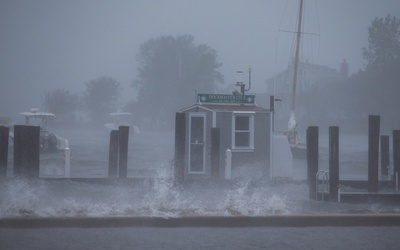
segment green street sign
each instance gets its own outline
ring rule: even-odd
[[[198,102],[203,103],[210,103],[231,104],[254,104],[255,102],[255,95],[234,95],[214,94],[198,94]]]

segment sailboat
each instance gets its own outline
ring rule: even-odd
[[[300,42],[301,34],[302,17],[303,9],[303,0],[300,0],[299,14],[298,25],[296,33],[297,34],[296,39],[296,47],[294,65],[294,70],[292,86],[292,97],[291,110],[288,124],[288,128],[287,135],[290,146],[291,151],[294,159],[306,159],[307,152],[307,148],[306,144],[298,139],[297,130],[297,124],[295,116],[296,96],[297,82],[299,59]]]

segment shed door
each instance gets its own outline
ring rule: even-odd
[[[190,145],[189,146],[189,173],[204,173],[205,167],[205,114],[194,113],[196,114],[190,114],[190,120],[189,129],[190,133],[189,138]]]

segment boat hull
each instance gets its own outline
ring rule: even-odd
[[[294,145],[290,145],[290,147],[293,159],[304,160],[308,159],[307,158],[307,149],[305,145],[300,145],[296,144]]]

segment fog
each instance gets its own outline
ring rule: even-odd
[[[266,81],[287,68],[293,41],[279,40],[295,29],[298,5],[298,0],[116,0],[0,0],[0,115],[10,116],[16,124],[23,124],[23,117],[17,113],[41,107],[46,92],[62,88],[81,94],[85,89],[85,83],[102,76],[111,77],[120,83],[124,89],[118,106],[122,106],[138,94],[130,85],[138,75],[136,57],[141,45],[150,39],[165,36],[193,35],[195,44],[206,44],[218,52],[217,61],[222,63],[221,72],[225,80],[224,86],[228,87],[236,82],[236,71],[252,68],[252,94],[266,94]],[[60,152],[40,153],[39,180],[28,181],[12,178],[0,183],[0,218],[65,217],[77,218],[92,217],[150,217],[255,216],[320,214],[319,215],[360,213],[371,214],[399,214],[399,206],[373,203],[353,204],[315,201],[309,198],[309,186],[303,181],[307,179],[307,168],[305,160],[293,163],[293,182],[286,183],[278,177],[276,182],[264,182],[260,166],[233,166],[232,180],[209,184],[201,180],[184,186],[175,185],[173,178],[175,163],[175,135],[172,130],[154,131],[133,121],[140,129],[141,133],[130,132],[127,183],[115,181],[108,174],[110,132],[104,126],[71,128],[60,127],[54,128],[54,133],[68,140],[71,151],[67,176],[65,155]],[[362,48],[368,46],[368,29],[373,19],[391,15],[400,18],[400,0],[306,0],[305,32],[319,34],[311,35],[313,44],[311,53],[313,62],[339,70],[343,58],[348,62],[350,76],[364,67]],[[368,180],[369,176],[366,134],[341,137],[340,179]],[[319,147],[320,169],[327,170],[331,155],[327,136],[321,135]],[[338,231],[327,231],[326,236],[335,233],[338,242],[324,242],[328,247],[349,245],[349,239],[374,238],[356,233],[342,242]],[[268,167],[271,173],[278,147],[262,144],[259,149],[267,149]],[[40,236],[35,238],[54,245],[73,246],[73,243]],[[14,148],[10,145],[7,177],[14,175]],[[17,246],[22,240],[9,237],[7,244]],[[387,246],[397,239],[393,234],[386,234]],[[184,161],[190,163],[190,154],[199,154],[190,148]],[[185,247],[193,245],[192,238],[188,237]],[[249,128],[255,119],[248,118]],[[343,192],[353,189],[340,186]],[[77,240],[89,238],[76,235]],[[203,155],[214,149],[208,147]],[[264,232],[259,238],[266,241]],[[305,243],[316,242],[314,237]],[[3,228],[0,235],[8,235]],[[99,242],[88,239],[85,243]],[[384,175],[387,180],[393,175]],[[17,230],[10,233],[18,236]],[[394,172],[393,165],[387,167]],[[220,161],[224,159],[222,150]]]
[[[1,0],[0,5],[0,114],[23,120],[16,113],[42,106],[44,92],[59,88],[64,88],[73,92],[83,92],[84,83],[101,76],[111,76],[122,84],[125,91],[121,99],[121,104],[135,97],[136,91],[129,86],[136,76],[137,63],[134,56],[139,52],[139,46],[151,38],[156,38],[163,35],[176,35],[189,34],[194,36],[196,44],[207,44],[218,52],[217,60],[223,64],[219,71],[224,75],[226,85],[234,83],[236,79],[236,71],[252,67],[253,92],[260,93],[265,92],[265,81],[273,77],[275,73],[284,70],[287,64],[279,64],[284,60],[276,54],[279,34],[278,29],[293,29],[286,21],[288,17],[296,18],[297,1],[272,0],[268,1],[222,0],[217,1],[211,0],[198,1],[190,0],[114,1],[100,0],[70,1],[39,0],[35,1],[23,0]],[[386,0],[380,1],[370,0],[354,1],[343,0],[305,1],[314,14],[313,19],[307,20],[312,28],[311,32],[318,33],[318,63],[338,70],[344,57],[349,64],[349,73],[353,74],[363,68],[362,48],[368,45],[368,28],[375,17],[400,16],[400,2],[396,0]],[[279,44],[279,51],[283,48],[284,44]]]

